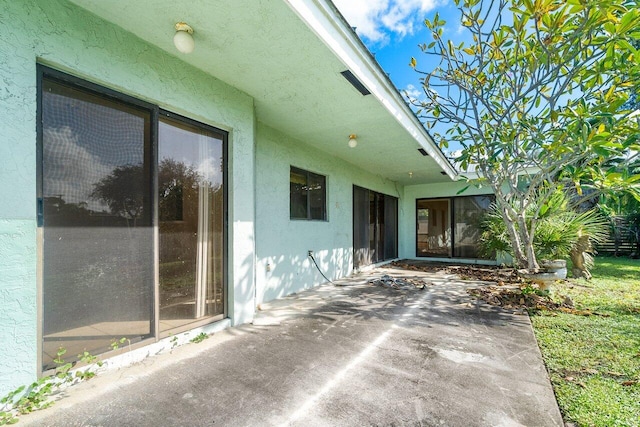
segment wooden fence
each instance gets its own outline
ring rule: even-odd
[[[615,217],[614,220],[610,235],[607,241],[596,245],[596,248],[599,254],[605,254],[619,256],[626,256],[635,252],[636,246],[636,241],[635,230],[633,230],[630,223],[623,217]]]

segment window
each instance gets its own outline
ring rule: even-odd
[[[417,257],[461,258],[480,259],[484,258],[480,253],[478,243],[482,216],[494,200],[494,196],[489,195],[434,199],[420,199],[416,201],[416,216],[417,222],[416,231]]]
[[[107,351],[113,339],[125,337],[132,343],[160,337],[181,328],[186,329],[224,318],[226,181],[226,132],[161,110],[156,106],[39,65],[38,170],[38,225],[42,230],[42,266],[39,273],[42,279],[42,372],[54,367],[57,349],[63,346],[71,357],[86,350],[95,354]]]
[[[326,221],[326,177],[322,175],[317,174],[291,166],[290,171],[290,219],[315,220]]]

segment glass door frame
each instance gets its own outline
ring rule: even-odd
[[[484,258],[480,257],[474,258],[467,258],[455,255],[456,229],[455,212],[456,214],[456,202],[468,197],[495,197],[491,194],[476,194],[478,195],[439,197],[416,198],[415,203],[415,257],[420,258],[449,259],[472,259],[491,260],[492,258]],[[418,217],[419,205],[420,201],[448,201],[449,233],[450,231],[449,256],[424,255],[419,253],[419,236],[418,232],[419,228],[419,221]]]
[[[50,79],[105,98],[137,107],[149,111],[151,119],[150,134],[150,152],[148,156],[151,164],[149,169],[151,186],[146,192],[152,208],[151,223],[153,230],[153,272],[150,325],[152,335],[128,346],[131,350],[147,346],[171,335],[213,323],[228,317],[229,297],[229,268],[228,179],[228,131],[162,109],[157,105],[49,67],[37,62],[36,67],[36,92],[37,98],[36,121],[36,292],[37,318],[37,372],[39,377],[52,371],[43,369],[44,325],[44,260],[43,169],[44,136],[43,121],[43,79]],[[180,327],[160,333],[159,320],[159,243],[158,150],[158,132],[160,115],[184,122],[193,126],[202,128],[220,136],[222,141],[223,207],[223,230],[222,261],[223,299],[224,308],[222,314],[195,321]],[[117,355],[120,350],[109,350],[99,354],[109,357]]]
[[[397,197],[378,192],[353,184],[352,189],[352,245],[353,269],[363,267],[396,258],[398,257],[398,240],[399,224],[398,218],[399,200]],[[365,236],[368,243],[367,251],[363,261],[369,264],[364,263],[360,264],[358,261],[362,258],[358,254],[358,250],[365,249],[358,246],[362,242],[357,242],[357,236],[361,237]],[[383,218],[386,214],[386,201],[395,200],[395,212],[393,224],[390,224],[392,218]],[[356,201],[356,193],[366,194],[366,207],[363,211],[359,211]],[[367,218],[366,227],[362,224],[356,224],[364,212]],[[387,241],[387,231],[392,230],[395,236],[392,243]],[[388,249],[392,249],[394,256],[388,257],[386,256]],[[376,248],[371,248],[372,239]],[[372,211],[374,212],[373,224],[371,215]],[[380,213],[381,209],[383,217],[381,222]]]
[[[453,203],[450,197],[438,197],[434,198],[424,198],[416,199],[415,210],[415,222],[416,226],[415,239],[415,249],[416,257],[425,258],[452,258],[453,254],[453,247],[452,243],[454,238],[453,222]],[[448,229],[444,230],[446,232],[448,231],[450,235],[449,239],[449,243],[447,246],[448,254],[443,256],[431,255],[421,255],[419,245],[420,243],[419,238],[420,234],[418,233],[420,224],[418,213],[420,209],[418,204],[422,201],[441,202],[446,202],[447,204]],[[430,217],[427,221],[431,221]],[[431,227],[431,224],[427,225]]]
[[[155,198],[154,203],[154,233],[155,267],[155,321],[157,337],[160,339],[221,320],[228,317],[229,296],[228,287],[228,186],[228,132],[178,114],[162,109],[158,109],[158,118],[155,122],[155,138],[152,144],[154,151],[154,180],[153,185]],[[159,268],[160,240],[159,200],[158,193],[159,187],[158,178],[159,160],[158,156],[159,138],[158,128],[161,116],[198,128],[211,132],[219,136],[223,143],[222,150],[223,161],[222,165],[223,183],[223,262],[222,278],[223,282],[223,313],[191,322],[165,331],[160,331],[160,275]]]

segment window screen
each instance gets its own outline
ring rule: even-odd
[[[42,109],[42,186],[39,203],[42,210],[43,240],[43,369],[51,368],[58,348],[63,346],[71,358],[85,350],[95,354],[107,351],[112,340],[125,337],[134,342],[152,334],[153,302],[153,232],[151,220],[150,111],[45,77],[42,83],[41,105]]]
[[[480,224],[484,214],[489,208],[495,197],[486,195],[488,196],[477,196],[459,197],[454,199],[454,257],[469,258],[483,258],[480,252],[478,243],[480,239]]]

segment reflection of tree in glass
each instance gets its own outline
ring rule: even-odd
[[[186,217],[195,218],[197,214],[197,208],[198,192],[200,187],[207,187],[212,194],[220,189],[220,184],[213,188],[211,183],[207,180],[191,165],[171,159],[163,159],[158,166],[159,214],[161,221],[181,221]],[[144,209],[144,196],[148,191],[145,186],[147,182],[142,164],[118,166],[108,175],[95,184],[90,197],[95,200],[99,200],[108,205],[112,215],[119,216],[133,221],[134,226],[143,213]],[[196,203],[188,203],[193,197]]]
[[[160,162],[158,174],[159,206],[159,211],[160,221],[181,221],[187,218],[195,218],[197,214],[196,210],[197,206],[198,188],[205,183],[201,174],[196,171],[193,167],[182,162],[167,158]],[[196,203],[188,202],[195,197]],[[184,212],[185,208],[194,212]]]
[[[91,215],[91,211],[87,207],[87,202],[73,203],[67,203],[60,194],[59,196],[50,196],[44,198],[44,206],[48,214],[58,215],[62,215],[73,218],[78,217],[83,217]]]
[[[66,202],[60,194],[55,196],[44,197],[44,209],[50,219],[54,215],[62,217],[69,221],[86,221],[87,217],[91,216],[91,212],[87,207],[87,202],[71,203]]]
[[[464,208],[462,209],[457,209],[456,216],[456,222],[466,224],[462,229],[462,235],[460,236],[460,240],[467,239],[477,242],[480,234],[480,230],[484,215],[493,201],[493,196],[471,196],[469,197],[463,197],[459,199]]]
[[[107,176],[94,185],[94,189],[89,197],[95,200],[100,200],[107,204],[113,215],[120,216],[129,220],[133,220],[133,225],[135,228],[137,219],[143,214],[144,206],[144,196],[147,191],[144,186],[148,182],[145,178],[142,164],[132,165],[118,166]]]

